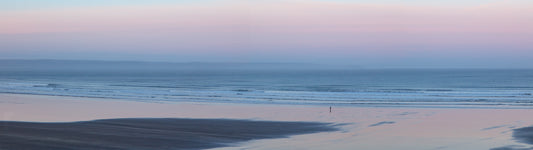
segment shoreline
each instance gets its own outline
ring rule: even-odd
[[[167,118],[212,119],[230,119],[260,121],[319,122],[342,124],[337,132],[325,132],[310,134],[290,136],[290,138],[254,140],[240,143],[231,147],[213,148],[217,150],[232,149],[390,149],[409,149],[416,150],[439,149],[459,150],[464,149],[489,149],[513,145],[525,145],[512,140],[513,130],[533,125],[533,120],[529,116],[533,113],[533,109],[486,109],[452,108],[356,107],[334,107],[330,114],[329,107],[321,106],[281,105],[210,103],[151,103],[122,100],[28,95],[0,94],[0,120],[7,121],[54,122],[65,122],[120,118]]]
[[[194,104],[200,105],[204,104],[211,105],[237,105],[252,106],[256,105],[265,106],[275,106],[306,107],[327,107],[331,106],[340,107],[350,107],[373,108],[401,108],[424,109],[533,109],[533,104],[527,103],[520,103],[516,104],[512,103],[491,103],[469,102],[360,102],[338,103],[300,103],[251,103],[229,102],[211,101],[213,102],[205,101],[172,101],[150,100],[144,100],[140,99],[134,100],[119,98],[97,97],[74,96],[70,95],[52,95],[42,94],[20,93],[0,93],[0,95],[15,95],[24,96],[47,97],[54,97],[60,99],[70,99],[68,100],[77,99],[89,100],[120,101],[129,102],[148,103],[171,104]]]

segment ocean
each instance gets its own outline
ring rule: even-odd
[[[197,63],[162,63],[128,62],[72,61],[55,61],[51,60],[31,61],[5,61],[0,62],[0,93],[65,96],[118,99],[159,103],[174,102],[236,103],[271,104],[318,105],[338,106],[401,107],[489,107],[513,108],[533,106],[533,70],[523,69],[375,69],[314,67],[308,64],[249,64],[229,63],[225,64]]]

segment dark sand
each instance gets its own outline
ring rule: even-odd
[[[517,141],[521,143],[532,145],[533,145],[533,127],[525,127],[523,128],[514,129],[513,132],[513,138]],[[493,150],[533,150],[533,146],[515,145],[511,145],[507,146],[496,148],[490,149]]]
[[[513,133],[513,136],[516,140],[520,142],[529,144],[533,144],[533,127],[525,127],[523,128],[515,129]]]
[[[82,150],[93,149],[202,149],[229,146],[233,143],[257,139],[276,138],[282,138],[290,135],[314,133],[328,131],[336,131],[337,129],[330,124],[326,123],[306,122],[282,122],[260,121],[213,119],[182,119],[160,118],[136,118],[132,119],[111,119],[79,122],[63,123],[43,123],[21,122],[0,121],[0,149],[13,150],[37,149],[42,150],[54,150],[77,149]]]

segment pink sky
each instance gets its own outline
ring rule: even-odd
[[[7,54],[6,58],[39,58],[30,54],[44,53],[38,57],[47,58],[69,56],[69,53],[87,53],[86,58],[72,55],[77,59],[127,59],[181,61],[262,61],[348,63],[356,64],[385,65],[392,62],[382,62],[374,60],[383,58],[399,62],[408,59],[417,59],[421,61],[440,60],[439,64],[445,65],[444,59],[456,58],[469,64],[467,60],[480,57],[487,60],[472,65],[482,64],[494,59],[511,60],[521,59],[528,60],[524,55],[533,55],[533,3],[519,0],[499,1],[477,5],[424,5],[342,2],[298,1],[280,1],[222,1],[165,5],[152,5],[71,7],[33,10],[3,10],[0,16],[0,52]],[[101,54],[110,54],[110,58],[97,58]],[[122,52],[132,57],[117,56]],[[533,65],[532,61],[520,62],[529,65]]]

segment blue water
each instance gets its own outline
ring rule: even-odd
[[[477,69],[332,69],[323,68],[319,69],[308,68],[304,69],[248,68],[212,68],[182,67],[175,67],[171,64],[166,67],[157,68],[161,64],[155,64],[138,67],[125,67],[117,64],[117,69],[102,67],[83,68],[88,66],[58,67],[62,65],[50,65],[46,66],[32,65],[13,65],[4,63],[0,68],[0,93],[7,93],[107,98],[152,102],[200,102],[233,103],[287,104],[310,105],[387,106],[501,106],[508,107],[533,105],[533,70]]]

